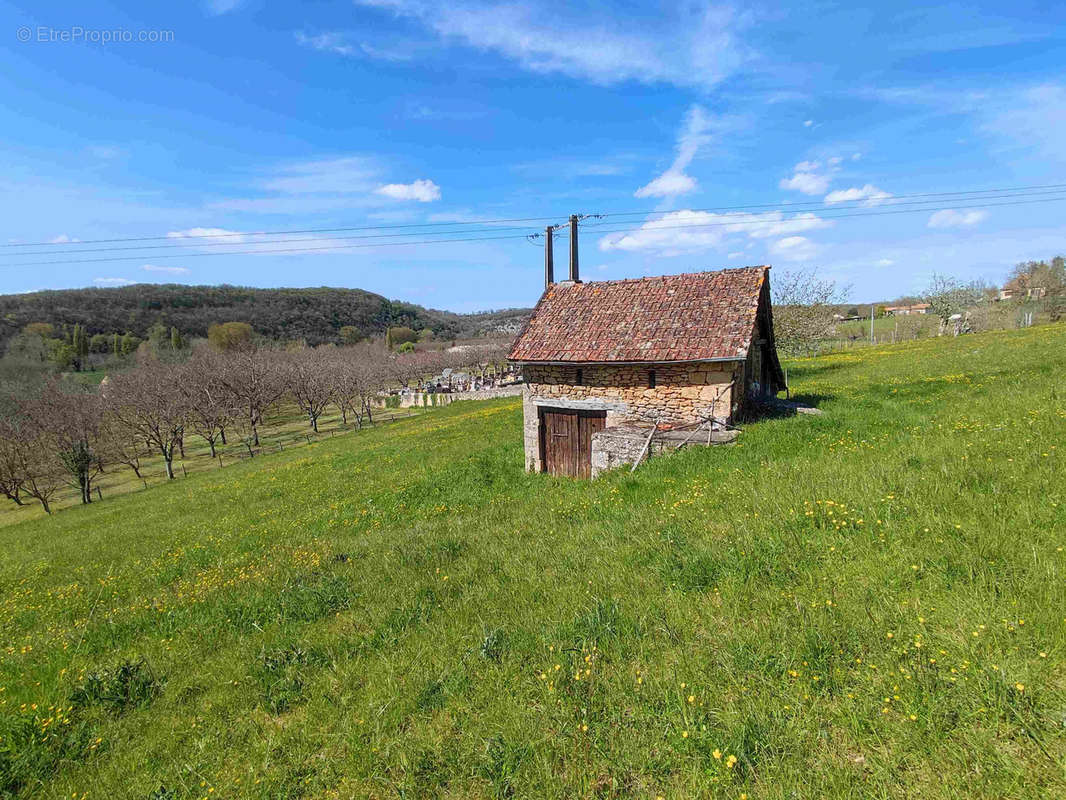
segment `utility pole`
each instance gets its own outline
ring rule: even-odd
[[[870,316],[870,341],[873,345],[875,340],[874,333],[875,306],[875,305],[871,303]]]
[[[553,242],[554,226],[547,226],[545,230],[545,290],[547,291],[554,281]]]
[[[574,214],[570,216],[570,253],[569,280],[573,282],[579,282],[578,236],[578,215]]]

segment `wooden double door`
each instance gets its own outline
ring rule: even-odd
[[[587,478],[591,476],[591,440],[592,434],[605,428],[607,412],[552,408],[539,408],[541,439],[541,458],[544,471],[552,475]]]

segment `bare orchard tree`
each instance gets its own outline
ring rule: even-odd
[[[774,273],[772,282],[774,329],[776,344],[779,350],[788,355],[814,355],[823,342],[830,338],[833,330],[833,307],[846,301],[849,291],[848,287],[838,287],[834,280],[819,278],[815,270]]]
[[[183,393],[175,387],[176,370],[173,366],[150,360],[132,371],[114,378],[108,389],[107,398],[111,412],[124,427],[131,439],[143,441],[162,455],[168,479],[174,479],[173,461],[175,452],[188,420],[188,412]]]
[[[285,383],[289,393],[303,413],[307,416],[313,431],[318,432],[318,421],[325,408],[334,401],[335,382],[331,374],[331,358],[333,347],[324,347],[314,348],[302,347],[285,353],[280,363]]]
[[[219,442],[225,445],[225,429],[231,424],[237,411],[233,395],[218,377],[221,371],[219,363],[225,356],[205,349],[181,366],[176,382],[185,402],[189,430],[203,439],[208,444],[212,458],[216,457],[216,447]]]
[[[19,410],[15,395],[11,395],[8,402],[0,402],[0,491],[18,506],[24,505],[22,497],[26,480],[21,450],[26,444],[26,430],[28,423]]]
[[[983,301],[986,289],[985,285],[978,281],[963,283],[952,277],[934,274],[930,285],[923,296],[923,300],[930,305],[930,312],[939,319],[938,335],[943,335],[954,315],[964,316],[968,310],[975,307]],[[960,332],[960,326],[956,325],[956,333]]]
[[[387,363],[389,377],[400,384],[403,388],[408,388],[412,382],[420,385],[427,375],[431,375],[443,368],[451,365],[455,360],[454,356],[440,351],[423,350],[403,353],[390,354]]]
[[[144,479],[140,471],[143,459],[150,455],[150,445],[138,436],[131,436],[127,426],[113,414],[107,413],[104,420],[104,436],[107,443],[106,448],[112,460],[118,464],[123,464],[129,467],[139,479]]]
[[[286,389],[278,351],[269,347],[254,344],[228,352],[221,361],[218,376],[221,384],[230,395],[234,406],[240,410],[241,426],[247,435],[251,446],[259,446],[259,426],[268,410],[280,399]]]
[[[104,426],[104,409],[100,395],[86,388],[51,380],[38,391],[20,399],[20,409],[23,415],[36,430],[38,443],[52,451],[69,474],[69,482],[78,489],[82,504],[92,503],[91,493],[94,479],[104,471],[104,463],[108,459]]]
[[[390,374],[390,368],[383,350],[370,344],[359,344],[354,346],[338,348],[328,354],[327,363],[332,382],[333,403],[341,410],[344,425],[348,424],[349,418],[354,417],[357,426],[362,427],[364,420],[372,421],[372,400],[382,389]]]
[[[36,425],[20,414],[5,414],[0,419],[0,479],[5,487],[4,493],[20,506],[22,493],[38,500],[46,513],[51,513],[51,504],[55,495],[65,482],[65,469],[49,443],[43,440],[43,434]]]

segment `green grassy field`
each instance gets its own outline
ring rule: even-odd
[[[694,449],[589,484],[522,473],[519,402],[460,403],[384,427],[310,445],[1,530],[0,794],[53,798],[635,797],[860,798],[1054,797],[1066,795],[1066,445],[1066,325],[876,347],[789,364],[793,390],[823,407],[825,416],[767,420],[749,425],[735,448]]]

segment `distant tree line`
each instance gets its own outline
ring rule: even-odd
[[[97,388],[56,377],[0,396],[0,492],[17,505],[35,498],[48,513],[55,495],[67,484],[76,487],[83,503],[91,503],[97,478],[107,469],[123,465],[140,477],[143,460],[153,456],[161,459],[168,477],[173,479],[175,457],[184,455],[187,437],[199,437],[215,458],[217,445],[237,441],[253,456],[260,442],[260,429],[284,401],[295,405],[307,419],[309,427],[316,432],[322,415],[331,406],[337,409],[344,425],[372,423],[374,399],[391,387],[409,387],[449,366],[484,370],[504,360],[504,349],[490,347],[456,353],[431,349],[397,354],[371,342],[341,347],[331,345],[283,347],[246,334],[237,326],[212,328],[215,335],[186,353],[184,358],[162,358],[150,349],[142,349],[135,368],[108,377]],[[180,335],[170,339],[176,353],[180,346]]]
[[[48,371],[82,371],[123,362],[144,351],[160,357],[171,356],[180,357],[186,348],[186,339],[176,327],[168,328],[159,323],[150,326],[143,339],[130,331],[90,334],[79,323],[66,330],[57,330],[53,324],[45,322],[32,322],[7,341],[3,373],[9,373],[11,368],[20,365],[29,369],[36,367]]]
[[[69,338],[76,326],[87,335],[92,349],[94,337],[126,333],[144,340],[155,325],[177,329],[188,338],[205,338],[210,325],[238,321],[252,325],[259,333],[273,340],[302,340],[313,346],[325,343],[350,344],[365,338],[381,338],[389,327],[407,327],[421,336],[431,335],[440,341],[504,332],[515,333],[529,313],[528,308],[466,315],[429,309],[413,304],[395,301],[358,289],[313,288],[303,289],[262,289],[227,286],[199,286],[139,284],[125,287],[60,290],[0,296],[0,348],[33,323],[51,324],[55,335]]]

